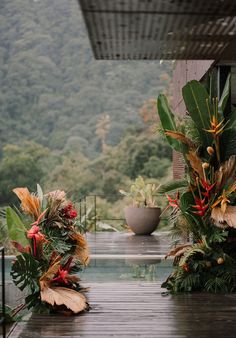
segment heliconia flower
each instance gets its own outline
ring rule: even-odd
[[[219,123],[216,116],[212,116],[212,118],[210,122],[211,126],[211,129],[206,129],[204,130],[216,136],[222,133],[225,127],[223,124],[224,123],[224,119],[220,122]]]
[[[179,201],[178,203],[179,197],[179,192],[176,193],[176,197],[175,199],[171,198],[171,197],[170,195],[166,195],[167,198],[169,202],[169,206],[176,207],[178,208],[179,206]]]
[[[33,252],[35,257],[37,253],[37,242],[46,241],[45,235],[40,232],[39,230],[40,230],[39,226],[35,225],[32,225],[31,229],[27,231],[27,238],[32,239],[33,241]]]
[[[214,187],[215,185],[215,183],[211,184],[210,184],[206,181],[202,179],[201,182],[202,187],[205,189],[205,192],[202,192],[202,195],[208,198],[210,197],[210,193]]]
[[[206,198],[202,199],[195,197],[195,199],[194,199],[196,204],[191,206],[193,207],[191,208],[197,209],[197,211],[193,211],[194,214],[201,216],[201,217],[205,215],[207,208],[208,210],[209,205],[205,203]]]

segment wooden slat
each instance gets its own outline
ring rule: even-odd
[[[92,308],[90,312],[78,316],[70,317],[63,317],[60,315],[32,315],[29,321],[18,323],[11,334],[9,338],[31,338],[35,337],[52,338],[65,337],[70,338],[74,337],[101,338],[105,337],[122,338],[127,337],[154,338],[207,338],[211,337],[218,338],[235,338],[236,323],[235,319],[236,309],[235,305],[236,295],[189,294],[184,294],[176,296],[164,295],[159,283],[128,283],[124,284],[114,283],[93,283],[88,294],[90,302]]]

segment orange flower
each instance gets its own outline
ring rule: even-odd
[[[31,194],[27,188],[14,188],[13,191],[21,201],[21,207],[24,212],[32,216],[37,220],[40,215],[41,211],[40,210],[41,204],[40,206],[40,201],[38,197]]]

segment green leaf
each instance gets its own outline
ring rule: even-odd
[[[37,194],[39,199],[41,203],[42,204],[44,196],[43,193],[41,186],[38,184],[37,185]]]
[[[174,116],[168,104],[168,102],[166,96],[162,94],[161,93],[158,97],[157,102],[157,109],[160,119],[162,127],[164,130],[177,131],[176,125],[175,123]],[[177,151],[181,152],[182,150],[180,143],[176,140],[170,137],[166,136],[165,136],[168,142],[171,146],[171,147]]]
[[[210,121],[208,109],[207,104],[208,99],[210,109],[211,111],[211,104],[209,95],[204,87],[200,82],[194,80],[187,83],[182,89],[184,101],[188,111],[197,128],[203,144],[206,147],[212,144],[212,137],[209,133],[204,130],[209,129],[210,125]]]
[[[218,105],[219,106],[219,110],[223,113],[225,109],[229,96],[230,88],[230,83],[231,75],[229,74],[226,81],[221,97]]]
[[[184,180],[176,180],[163,184],[159,187],[158,192],[159,194],[163,194],[171,192],[178,190],[180,190],[185,189],[188,185],[188,181],[183,179]]]
[[[16,255],[16,259],[13,264],[11,274],[13,281],[18,288],[22,291],[25,289],[30,293],[32,292],[34,293],[38,291],[39,291],[39,285],[38,281],[41,273],[40,268],[39,262],[31,255],[26,253],[24,253],[17,256]]]
[[[11,207],[7,207],[6,210],[6,218],[9,236],[10,239],[18,242],[22,245],[25,246],[29,244],[27,239],[26,236],[26,232],[27,230],[24,224],[18,215]]]

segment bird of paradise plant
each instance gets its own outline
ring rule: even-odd
[[[72,202],[67,199],[64,191],[52,191],[45,195],[38,184],[36,194],[31,194],[27,188],[17,188],[13,190],[18,197],[21,203],[21,211],[8,207],[6,209],[6,216],[9,233],[13,246],[17,249],[18,253],[13,263],[11,273],[13,281],[17,287],[26,293],[25,303],[28,308],[33,307],[35,311],[42,312],[48,312],[61,310],[73,313],[78,313],[88,309],[88,304],[79,283],[80,280],[77,274],[81,269],[81,267],[87,265],[89,261],[89,256],[87,244],[80,230],[77,219],[77,212]]]
[[[190,81],[183,88],[183,97],[188,113],[183,124],[178,125],[164,95],[159,95],[157,105],[163,133],[172,148],[182,154],[186,164],[186,171],[185,178],[167,184],[160,187],[159,192],[167,194],[169,205],[173,207],[171,218],[173,225],[173,233],[181,238],[190,238],[189,242],[181,244],[173,249],[167,256],[174,256],[174,271],[163,285],[173,292],[190,291],[209,291],[213,292],[224,291],[236,291],[236,112],[233,108],[230,112],[226,110],[231,77],[228,77],[221,99],[211,98],[205,87],[199,81]]]

